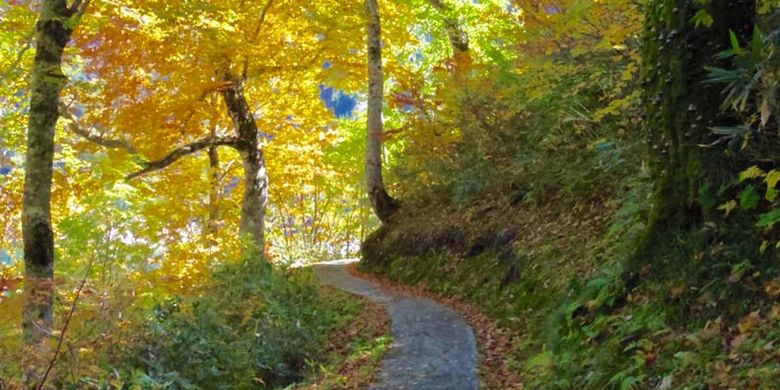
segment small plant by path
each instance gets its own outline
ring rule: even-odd
[[[326,389],[363,390],[378,382],[379,373],[383,359],[390,347],[392,339],[390,335],[390,319],[383,307],[362,297],[345,293],[328,286],[322,286],[321,291],[323,298],[344,309],[343,318],[344,324],[330,334],[325,350],[326,356],[323,363],[317,364],[310,362],[310,371],[306,374],[307,380],[303,383],[296,385],[294,389],[303,390]]]

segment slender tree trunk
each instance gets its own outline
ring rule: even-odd
[[[240,234],[250,238],[255,248],[260,251],[264,251],[264,224],[266,207],[268,196],[268,177],[264,158],[263,151],[259,149],[255,149],[247,152],[242,152],[242,156],[245,175],[245,182],[246,188],[243,200],[241,212],[241,217]]]
[[[22,362],[27,388],[36,388],[40,386],[51,354],[48,341],[53,321],[53,300],[54,246],[50,203],[51,195],[55,129],[59,114],[59,95],[67,80],[61,70],[62,53],[70,38],[72,30],[70,23],[73,12],[68,8],[65,0],[46,0],[42,3],[40,16],[36,26],[36,53],[32,70],[31,93],[23,198],[22,221],[24,247],[26,300],[23,316],[23,333],[24,349]]]
[[[212,246],[216,244],[215,237],[219,230],[221,218],[219,206],[220,194],[220,164],[218,147],[213,146],[208,148],[209,166],[209,213],[207,225],[207,233],[209,245]]]
[[[219,230],[221,223],[221,215],[219,206],[221,186],[220,158],[218,146],[214,145],[207,149],[209,161],[209,213],[207,225],[207,232],[209,245],[212,246],[216,245],[216,236]],[[217,125],[211,127],[211,136],[217,138]],[[211,106],[217,107],[217,96],[212,96]]]
[[[367,40],[369,85],[368,92],[367,123],[366,162],[367,191],[374,210],[379,219],[385,224],[400,206],[398,202],[388,194],[385,188],[382,172],[383,129],[382,114],[384,87],[384,79],[382,67],[381,26],[379,11],[377,0],[366,0],[365,5],[367,16]]]
[[[703,66],[712,64],[714,55],[728,48],[730,31],[734,31],[741,40],[750,36],[754,24],[755,0],[713,0],[706,5],[694,0],[652,0],[647,5],[643,46],[641,51],[646,107],[645,123],[654,158],[652,165],[655,187],[647,237],[643,246],[648,254],[659,241],[668,238],[667,232],[689,229],[707,219],[713,205],[701,204],[699,194],[701,189],[708,187],[714,191],[723,183],[733,178],[739,167],[720,147],[703,148],[698,145],[712,143],[710,126],[730,124],[734,120],[720,110],[721,101],[720,86],[707,83],[707,72]],[[694,14],[703,8],[714,18],[711,27],[695,26],[692,20]]]
[[[311,237],[310,244],[313,253],[316,247],[317,251],[319,248],[318,229],[318,225],[320,222],[319,211],[319,188],[315,185],[315,190],[313,196],[313,203],[312,226],[310,232]]]
[[[263,253],[264,249],[264,224],[268,192],[268,178],[264,154],[259,144],[259,132],[254,115],[251,110],[245,97],[241,79],[229,75],[225,78],[234,84],[222,92],[226,107],[237,131],[241,142],[240,148],[245,175],[245,191],[241,211],[240,235],[249,239],[254,249]]]

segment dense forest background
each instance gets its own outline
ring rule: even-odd
[[[778,171],[778,6],[777,1],[661,0],[458,1],[424,0],[307,3],[290,0],[204,2],[200,1],[5,1],[0,8],[0,387],[120,388],[283,388],[299,382],[321,361],[330,335],[360,314],[360,303],[323,293],[308,271],[289,266],[361,254],[361,270],[472,303],[513,337],[500,349],[502,378],[483,384],[489,388],[767,388],[780,381],[780,303]],[[35,236],[53,245],[46,264],[33,261]],[[25,227],[48,218],[49,236]],[[29,186],[49,174],[50,188]]]

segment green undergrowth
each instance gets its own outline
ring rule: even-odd
[[[560,203],[554,207],[531,202],[504,208],[501,197],[492,198],[493,210],[480,215],[482,223],[465,223],[462,217],[485,209],[485,200],[472,208],[427,207],[404,211],[398,218],[370,236],[364,244],[365,270],[408,284],[421,284],[434,291],[467,300],[504,325],[524,335],[522,342],[506,350],[507,356],[524,362],[520,367],[525,387],[535,389],[714,389],[741,388],[770,389],[780,382],[780,305],[776,304],[780,291],[776,254],[768,253],[758,256],[749,230],[729,231],[731,223],[709,224],[681,232],[668,231],[647,250],[649,258],[638,258],[638,249],[643,243],[650,186],[640,183],[614,200],[616,207],[590,209],[579,203]],[[560,223],[560,217],[579,209],[592,210],[577,214],[579,220],[607,219],[591,229]],[[502,236],[508,229],[516,232],[511,239]],[[517,219],[504,217],[511,212]]]
[[[323,357],[317,361],[310,361],[303,382],[288,386],[288,389],[365,389],[377,381],[385,354],[389,351],[392,340],[390,333],[390,320],[383,307],[345,293],[325,288],[324,297],[344,314],[339,317],[341,323],[330,332]]]
[[[258,260],[220,266],[210,283],[199,292],[170,298],[156,304],[143,321],[136,322],[127,334],[132,335],[110,351],[96,377],[84,377],[56,384],[62,388],[195,389],[245,389],[282,388],[303,380],[307,370],[323,361],[327,356],[326,345],[331,331],[345,326],[361,312],[361,302],[351,297],[322,296],[311,270],[280,270]]]
[[[385,355],[389,351],[392,339],[389,335],[385,335],[369,339],[359,335],[349,346],[349,351],[346,356],[338,355],[333,356],[330,361],[316,366],[312,378],[300,384],[293,385],[287,389],[306,389],[310,388],[329,389],[359,389],[359,384],[368,385],[376,378],[381,367]],[[353,370],[345,373],[341,370],[345,367]]]
[[[666,232],[665,241],[658,241],[653,248],[654,259],[632,276],[620,268],[622,263],[606,268],[607,272],[589,279],[572,289],[576,298],[565,301],[551,318],[544,350],[528,362],[528,368],[537,375],[539,383],[551,383],[553,388],[646,388],[656,386],[670,389],[773,388],[780,379],[779,350],[775,345],[780,329],[780,307],[776,303],[777,267],[760,264],[762,256],[745,257],[750,252],[744,245],[749,239],[726,241],[739,243],[729,246],[719,241],[703,246],[702,240],[718,236],[695,229],[687,232]]]

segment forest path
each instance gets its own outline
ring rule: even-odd
[[[381,390],[423,390],[434,389],[461,390],[478,389],[477,368],[477,350],[476,341],[472,330],[456,312],[433,301],[394,294],[381,288],[370,282],[352,276],[347,270],[347,265],[354,261],[342,260],[317,264],[313,267],[322,283],[359,295],[385,306],[391,318],[393,343],[390,351],[384,361],[380,384],[372,389]]]

